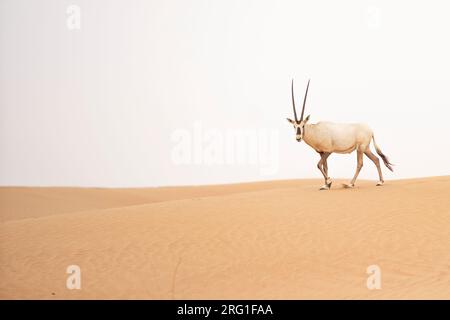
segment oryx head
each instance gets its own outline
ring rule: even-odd
[[[305,124],[306,124],[309,119],[309,115],[304,119],[303,119],[307,95],[310,81],[308,79],[308,82],[304,98],[302,110],[300,119],[297,118],[295,103],[294,94],[293,81],[292,79],[291,87],[292,101],[295,120],[290,120],[292,119],[287,118],[288,122],[292,124],[294,127],[296,131],[296,139],[299,143],[303,139],[304,129]]]

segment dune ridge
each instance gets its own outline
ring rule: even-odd
[[[5,299],[321,299],[413,299],[450,299],[450,176],[391,181],[382,187],[375,187],[373,181],[361,181],[355,189],[342,189],[337,180],[332,191],[318,192],[321,180],[293,180],[210,186],[130,189],[70,188],[34,188],[0,187],[0,278],[0,298]],[[74,264],[81,267],[82,290],[67,290],[66,285],[66,267]],[[368,290],[366,268],[375,264],[381,268],[382,286],[381,290]]]

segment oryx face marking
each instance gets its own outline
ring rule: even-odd
[[[303,130],[301,126],[299,125],[301,124],[297,124],[295,125],[296,129],[296,139],[298,142],[302,142],[301,141],[303,137]]]
[[[294,120],[288,119],[287,119],[293,126],[295,130],[296,134],[296,140],[299,142],[301,142],[303,138],[304,128],[306,121],[295,122]]]

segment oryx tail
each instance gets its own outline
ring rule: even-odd
[[[381,148],[380,150],[379,146],[376,144],[375,139],[373,134],[372,137],[373,143],[377,153],[382,159],[386,167],[393,172],[393,167],[392,169],[393,164],[389,162],[389,161],[386,155],[382,153]]]

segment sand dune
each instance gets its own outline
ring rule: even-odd
[[[419,179],[391,181],[382,187],[375,187],[373,182],[363,181],[354,189],[343,189],[337,185],[330,191],[318,192],[319,180],[280,181],[219,186],[135,189],[39,188],[0,188],[0,299],[111,299],[300,299],[323,298],[365,299],[450,298],[450,176]],[[81,267],[82,290],[67,290],[67,265],[77,265]],[[367,290],[367,266],[376,264],[382,269],[381,290]]]

